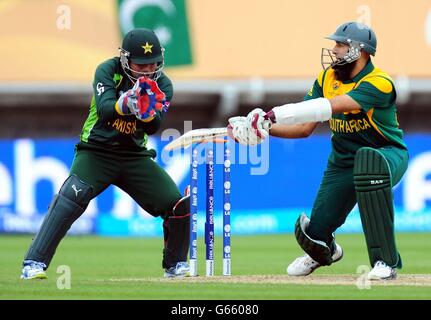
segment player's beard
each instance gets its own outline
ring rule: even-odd
[[[357,62],[358,61],[354,61],[354,62],[343,64],[345,65],[336,65],[332,66],[334,73],[335,79],[343,82],[344,81],[350,80],[352,78],[351,75],[354,68]]]

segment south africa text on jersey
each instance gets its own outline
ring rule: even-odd
[[[352,133],[358,132],[360,131],[364,131],[371,127],[369,123],[366,118],[349,120],[339,119],[332,118],[331,120],[330,118],[330,128],[333,132]]]

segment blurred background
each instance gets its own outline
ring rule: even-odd
[[[377,34],[378,41],[377,54],[373,61],[376,66],[386,71],[393,77],[398,96],[398,119],[410,150],[409,170],[395,189],[396,227],[398,231],[431,231],[431,58],[431,2],[423,0],[378,0],[331,3],[327,1],[310,0],[297,2],[280,0],[78,0],[1,0],[0,5],[0,62],[0,232],[20,233],[36,231],[51,199],[67,176],[73,157],[74,148],[87,115],[92,95],[92,82],[96,66],[117,54],[124,34],[134,27],[147,27],[155,30],[165,48],[165,72],[174,82],[174,98],[160,133],[150,138],[150,145],[160,153],[157,161],[167,170],[182,189],[188,184],[188,151],[175,155],[163,154],[165,132],[180,134],[192,128],[224,126],[230,116],[244,114],[258,106],[267,109],[277,105],[301,100],[321,70],[320,53],[322,47],[331,48],[334,43],[324,38],[345,21],[358,21],[371,26]],[[299,213],[303,211],[309,213],[322,176],[330,146],[330,135],[327,125],[321,125],[312,137],[302,140],[285,140],[274,138],[258,148],[242,149],[235,144],[232,171],[232,229],[234,234],[290,232]],[[152,218],[119,189],[110,188],[93,202],[72,228],[71,233],[94,233],[106,235],[161,236],[160,221]],[[361,227],[356,208],[340,232],[361,232]],[[216,228],[220,233],[221,206],[217,204]],[[221,199],[221,167],[216,180]],[[202,171],[201,190],[205,188]]]

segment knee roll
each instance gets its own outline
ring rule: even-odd
[[[93,191],[93,187],[79,179],[77,175],[70,175],[63,184],[59,191],[59,195],[60,195],[80,206],[81,208],[85,209],[88,205],[89,201],[92,199]]]
[[[184,216],[189,214],[190,212],[190,195],[186,195],[177,202],[174,206],[172,211],[174,216]]]
[[[386,160],[382,154],[376,150],[371,148],[361,148],[357,153],[355,157],[354,168],[354,178],[355,190],[361,192],[370,192],[391,187],[391,175],[389,167]]]

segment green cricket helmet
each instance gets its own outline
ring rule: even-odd
[[[130,31],[125,35],[122,43],[122,47],[119,48],[120,52],[120,61],[123,69],[126,74],[133,82],[138,79],[132,75],[137,73],[139,77],[144,76],[155,80],[159,77],[164,66],[164,49],[161,45],[157,36],[152,30],[144,28],[138,28]],[[157,63],[157,67],[155,72],[138,72],[131,69],[129,65],[130,62],[137,64],[150,64]]]
[[[330,49],[322,48],[321,60],[323,69],[326,69],[326,65],[334,66],[335,65],[342,65],[353,62],[359,59],[362,51],[366,52],[374,56],[376,52],[377,40],[375,33],[371,28],[364,24],[356,22],[346,22],[339,26],[335,32],[335,33],[325,38],[348,45],[349,45],[349,50],[343,58],[337,59]],[[329,57],[331,61],[325,61],[325,57]]]

